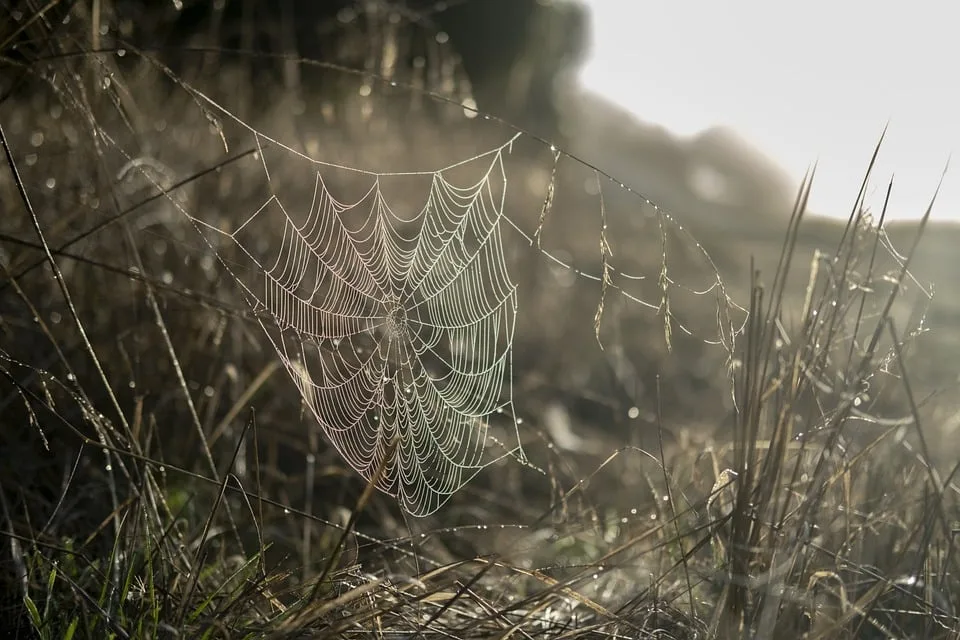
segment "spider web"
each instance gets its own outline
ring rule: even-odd
[[[461,158],[430,170],[401,172],[358,168],[362,161],[380,166],[403,162],[394,145],[371,143],[370,157],[354,142],[337,149],[351,164],[318,160],[324,140],[337,140],[336,130],[303,141],[303,151],[280,142],[285,133],[267,133],[285,120],[253,124],[169,72],[167,76],[190,95],[224,147],[256,148],[256,155],[232,164],[240,179],[222,173],[215,186],[243,207],[259,202],[250,214],[208,205],[175,206],[191,220],[245,296],[314,419],[351,468],[418,516],[433,513],[487,465],[509,456],[526,464],[514,399],[514,350],[518,334],[557,357],[538,366],[588,377],[605,366],[633,401],[619,415],[637,418],[642,361],[660,362],[661,353],[626,351],[624,333],[648,330],[650,313],[660,317],[660,342],[670,350],[677,341],[693,344],[718,346],[730,356],[742,319],[707,252],[668,212],[623,184],[544,141],[485,116],[473,120],[482,128],[457,139],[424,129],[411,137],[421,156],[440,157],[452,151]],[[379,98],[388,99],[405,88],[388,82]],[[582,350],[585,335],[596,349],[591,355]],[[470,108],[452,101],[447,105],[462,114]],[[704,314],[704,300],[714,298],[715,308]],[[359,96],[371,99],[364,76]],[[500,144],[476,146],[494,134]]]
[[[319,164],[309,207],[286,204],[280,195],[273,195],[236,229],[225,230],[191,215],[193,222],[232,241],[253,264],[253,282],[235,274],[314,418],[351,467],[368,480],[377,479],[379,488],[397,497],[413,515],[432,512],[486,465],[489,417],[500,414],[513,416],[511,391],[512,351],[517,305],[516,288],[506,268],[501,230],[506,182],[502,147],[471,160],[477,178],[471,183],[456,182],[446,176],[453,167],[428,174],[429,185],[422,205],[411,216],[394,209],[384,192],[383,179],[404,174],[359,173],[370,185],[358,200],[344,203],[328,187]],[[283,239],[263,255],[254,247],[267,232]]]

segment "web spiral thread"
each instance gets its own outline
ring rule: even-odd
[[[512,421],[512,351],[517,305],[517,290],[507,270],[501,231],[507,181],[503,157],[509,145],[472,159],[480,167],[479,178],[469,184],[456,183],[445,174],[459,165],[428,174],[430,185],[421,209],[410,216],[394,210],[382,187],[383,174],[365,174],[370,187],[357,202],[340,202],[324,180],[322,167],[316,171],[312,202],[305,213],[292,210],[276,194],[232,231],[195,221],[229,238],[256,264],[257,287],[238,278],[313,417],[350,466],[367,480],[378,479],[378,488],[397,497],[410,513],[421,516],[435,511],[492,459],[487,455],[489,420],[496,415]],[[264,228],[283,240],[267,250],[267,260],[253,246]]]

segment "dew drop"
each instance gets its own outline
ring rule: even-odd
[[[477,117],[478,113],[477,110],[478,106],[475,100],[471,97],[472,98],[467,98],[462,101],[464,116],[469,119],[473,119]]]
[[[630,419],[635,419],[639,417],[639,408],[635,406],[631,406],[627,413],[627,414]]]

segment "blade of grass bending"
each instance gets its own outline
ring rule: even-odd
[[[662,407],[661,378],[657,373],[656,381],[657,426],[660,461],[660,466],[665,484],[665,488],[670,507],[671,517],[674,527],[676,539],[681,558],[687,593],[689,597],[690,616],[697,619],[697,614],[692,584],[686,559],[686,553],[673,494],[672,485],[665,464],[665,456],[663,440]]]
[[[198,179],[206,175],[216,172],[233,163],[256,153],[256,148],[252,148],[233,156],[189,176],[167,188],[156,185],[159,191],[129,207],[124,208],[88,229],[68,240],[52,251],[54,255],[65,255],[81,261],[84,258],[64,253],[67,249],[116,222],[135,212],[140,208],[160,198],[167,197],[172,193]],[[17,272],[15,277],[20,278],[44,264],[47,259],[40,259],[26,266]],[[1,238],[10,241],[18,241],[18,239],[10,237]],[[7,284],[0,284],[0,293],[6,288]],[[128,275],[130,270],[122,270]]]
[[[280,361],[275,359],[262,369],[255,379],[251,382],[225,415],[212,431],[208,439],[209,445],[212,446],[216,443],[226,430],[231,422],[236,418],[255,394],[280,367]]]
[[[178,296],[187,300],[216,309],[231,317],[246,320],[251,320],[256,316],[246,307],[233,307],[225,304],[215,297],[191,290],[185,290],[144,274],[131,271],[129,267],[121,267],[102,262],[74,253],[61,249],[57,249],[52,252],[57,257],[64,258],[99,269],[106,272],[122,276],[132,280]],[[0,232],[0,241],[6,242],[39,251],[43,251],[42,245],[28,241]],[[4,267],[5,271],[8,275],[8,282],[0,284],[0,293],[10,284],[11,279],[20,276],[11,274],[6,265],[0,265]],[[26,274],[28,270],[22,270],[19,275]]]
[[[399,438],[395,436],[389,446],[376,471],[370,479],[356,503],[347,524],[343,529],[336,545],[321,573],[314,585],[307,602],[312,602],[317,596],[322,586],[332,571],[342,548],[356,524],[358,517],[374,493],[390,461],[393,457],[399,445]]]
[[[888,183],[883,205],[881,210],[880,217],[877,223],[877,232],[875,235],[869,264],[865,276],[865,282],[871,282],[875,268],[877,255],[880,245],[881,236],[889,206],[893,185],[893,177]],[[854,361],[854,352],[858,339],[866,304],[866,295],[861,295],[856,319],[854,325],[854,332],[850,344],[847,360],[848,369]],[[845,373],[849,381],[852,372],[848,370]]]
[[[447,599],[445,603],[425,621],[421,628],[426,630],[437,620],[457,601],[491,569],[496,565],[493,563],[487,563],[456,591],[453,597]]]
[[[943,508],[943,497],[946,489],[936,468],[921,424],[918,408],[904,363],[902,348],[898,338],[898,334],[895,328],[893,318],[888,317],[886,323],[892,340],[893,348],[900,370],[901,381],[914,419],[914,423],[924,460],[924,466],[931,484],[937,492],[937,514],[945,535],[949,537],[951,529],[948,518]]]
[[[190,585],[184,595],[179,616],[179,627],[182,628],[186,617],[188,604],[199,579],[206,553],[206,545],[214,517],[223,501],[231,475],[229,471],[234,465],[245,440],[246,434],[250,427],[252,421],[248,421],[239,437],[228,467],[227,472],[223,476],[217,496],[207,516],[194,557],[194,568]]]
[[[852,223],[859,222],[862,211],[868,185],[876,165],[877,160],[889,127],[889,123],[887,121],[876,144],[865,172],[853,207],[849,215],[842,235],[838,243],[838,248],[843,247],[846,241],[847,236],[850,232],[856,226]]]
[[[25,188],[2,125],[0,123],[0,144],[3,148],[21,200],[26,208],[32,225],[44,250],[46,261],[50,266],[58,286],[64,298],[72,318],[76,325],[85,349],[90,357],[112,404],[125,431],[129,434],[130,430],[129,424],[96,353],[84,327],[64,277],[55,259]]]
[[[904,259],[893,289],[888,297],[880,317],[887,318],[909,272],[909,267],[925,230],[943,183],[948,167],[945,166],[935,191],[920,221],[911,247]],[[884,330],[883,323],[878,323],[862,361],[860,373],[864,373],[872,359],[876,347]]]

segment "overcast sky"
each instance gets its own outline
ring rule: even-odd
[[[847,216],[872,150],[887,120],[891,123],[868,201],[879,212],[887,179],[896,174],[891,217],[909,218],[921,215],[952,152],[960,151],[960,2],[949,0],[806,0],[798,4],[763,0],[585,0],[593,10],[593,53],[582,73],[582,82],[645,119],[682,134],[692,134],[712,125],[730,125],[799,180],[812,161],[820,161],[811,201],[812,212]],[[960,157],[954,157],[934,212],[935,219],[960,221]]]

